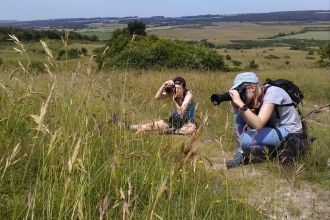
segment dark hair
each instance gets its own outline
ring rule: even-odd
[[[181,86],[184,87],[186,87],[186,82],[184,78],[180,77],[177,77],[173,79],[174,84],[177,80],[178,81],[181,82]]]

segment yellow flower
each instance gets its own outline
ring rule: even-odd
[[[217,198],[216,203],[220,203],[221,201],[222,200],[218,199]]]
[[[29,155],[25,153],[23,156],[23,157],[27,157]]]
[[[207,170],[207,173],[210,174],[212,172],[209,168],[209,170]]]
[[[227,183],[228,182],[224,181],[223,180],[222,185],[227,185]]]
[[[259,213],[260,214],[262,215],[262,210],[260,210]]]
[[[204,164],[204,161],[203,160],[199,160],[198,164],[199,163],[200,164]]]
[[[182,168],[181,170],[180,168],[180,172],[183,172]]]
[[[182,180],[178,179],[177,178],[177,182],[180,182]]]

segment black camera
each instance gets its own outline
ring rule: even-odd
[[[165,87],[165,93],[169,94],[173,92],[175,92],[176,87],[174,86],[176,85],[170,85],[172,86]]]
[[[232,100],[230,95],[229,92],[225,92],[227,93],[219,94],[212,94],[211,97],[211,103],[215,106],[220,104],[221,102],[226,101],[230,101]],[[231,90],[237,90],[239,94],[242,101],[244,102],[245,101],[246,91],[246,87],[242,84],[237,87]]]

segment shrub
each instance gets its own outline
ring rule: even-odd
[[[270,54],[270,55],[264,57],[264,59],[279,59],[281,58],[275,55]]]
[[[310,51],[309,50],[308,55],[313,55],[314,53],[314,51]]]
[[[133,41],[131,41],[126,33],[118,31],[117,35],[113,36],[109,43],[109,49],[102,58],[102,54],[98,55],[99,68],[103,67],[107,68],[115,66],[119,68],[148,69],[179,68],[194,70],[223,70],[224,64],[223,56],[219,55],[218,52],[210,48],[206,47],[203,43],[189,44],[185,42],[177,40],[171,41],[173,40],[159,39],[156,35],[145,36],[141,36]]]
[[[233,65],[235,66],[239,66],[243,63],[241,61],[233,60],[232,61]]]
[[[251,62],[250,60],[249,68],[252,69],[256,69],[260,66],[259,65],[255,63],[254,58]]]
[[[231,60],[231,56],[230,55],[226,55],[226,60]]]

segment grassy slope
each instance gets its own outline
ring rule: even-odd
[[[308,156],[297,165],[290,167],[283,167],[274,162],[253,165],[231,170],[224,169],[223,162],[231,157],[236,146],[231,127],[231,110],[228,102],[214,108],[209,101],[211,93],[221,93],[227,91],[237,73],[202,73],[179,71],[149,72],[143,71],[117,71],[92,75],[87,66],[76,72],[78,62],[88,63],[88,57],[69,61],[69,70],[64,67],[53,72],[56,78],[43,74],[28,78],[21,72],[17,72],[11,81],[8,76],[14,71],[7,62],[13,65],[18,59],[18,54],[7,53],[12,45],[5,47],[0,56],[5,58],[1,76],[1,118],[3,151],[5,156],[1,163],[1,194],[4,202],[0,204],[1,215],[9,217],[30,216],[28,210],[38,216],[59,217],[64,215],[98,217],[98,205],[102,203],[106,195],[110,195],[110,207],[116,202],[116,183],[123,189],[127,199],[128,176],[134,188],[133,194],[136,202],[131,205],[130,212],[136,219],[147,218],[156,203],[156,213],[164,218],[200,218],[213,219],[221,216],[227,219],[247,218],[255,219],[264,215],[281,217],[288,216],[292,219],[307,218],[323,218],[330,215],[327,206],[329,179],[327,164],[329,149],[323,147],[329,144],[329,108],[323,109],[317,114],[312,114],[308,119],[311,135],[318,138]],[[179,75],[185,77],[189,88],[194,91],[198,107],[196,113],[201,118],[208,116],[203,132],[193,145],[198,152],[196,159],[189,162],[182,170],[176,172],[179,160],[179,143],[186,137],[139,133],[135,135],[131,132],[113,127],[111,120],[113,112],[117,112],[128,121],[145,122],[166,117],[172,112],[168,101],[157,101],[152,97],[163,81]],[[301,87],[305,95],[303,110],[304,115],[319,106],[330,102],[329,91],[329,73],[327,69],[311,68],[311,60],[305,58],[307,52],[291,51],[286,48],[267,48],[241,51],[219,51],[231,55],[233,59],[241,61],[243,67],[253,58],[260,67],[256,72],[262,82],[267,78],[288,78]],[[47,108],[45,124],[52,133],[45,135],[35,133],[36,123],[29,115],[39,115],[41,106],[51,92],[50,87],[52,83],[56,84]],[[30,58],[45,62],[45,53],[40,52],[42,47],[34,45],[26,45]],[[13,157],[21,160],[4,171],[5,160],[13,154],[13,147],[21,143],[18,154]],[[164,181],[170,198],[166,200],[158,198],[157,193]],[[267,60],[262,57],[266,54],[273,54],[282,58],[278,60]],[[79,145],[79,136],[82,141],[78,156],[79,160],[75,160],[73,152]],[[54,49],[63,47],[54,42],[49,42],[49,47]],[[67,161],[74,160],[75,165],[71,173]],[[284,64],[284,55],[289,55],[290,65]],[[119,216],[109,209],[106,215],[114,217]],[[28,209],[31,199],[36,203]],[[71,44],[78,48],[88,45]],[[44,152],[49,156],[43,159]],[[69,177],[74,181],[68,184]],[[125,203],[121,200],[119,208]],[[299,170],[302,164],[304,171]],[[79,204],[83,205],[80,211]]]

